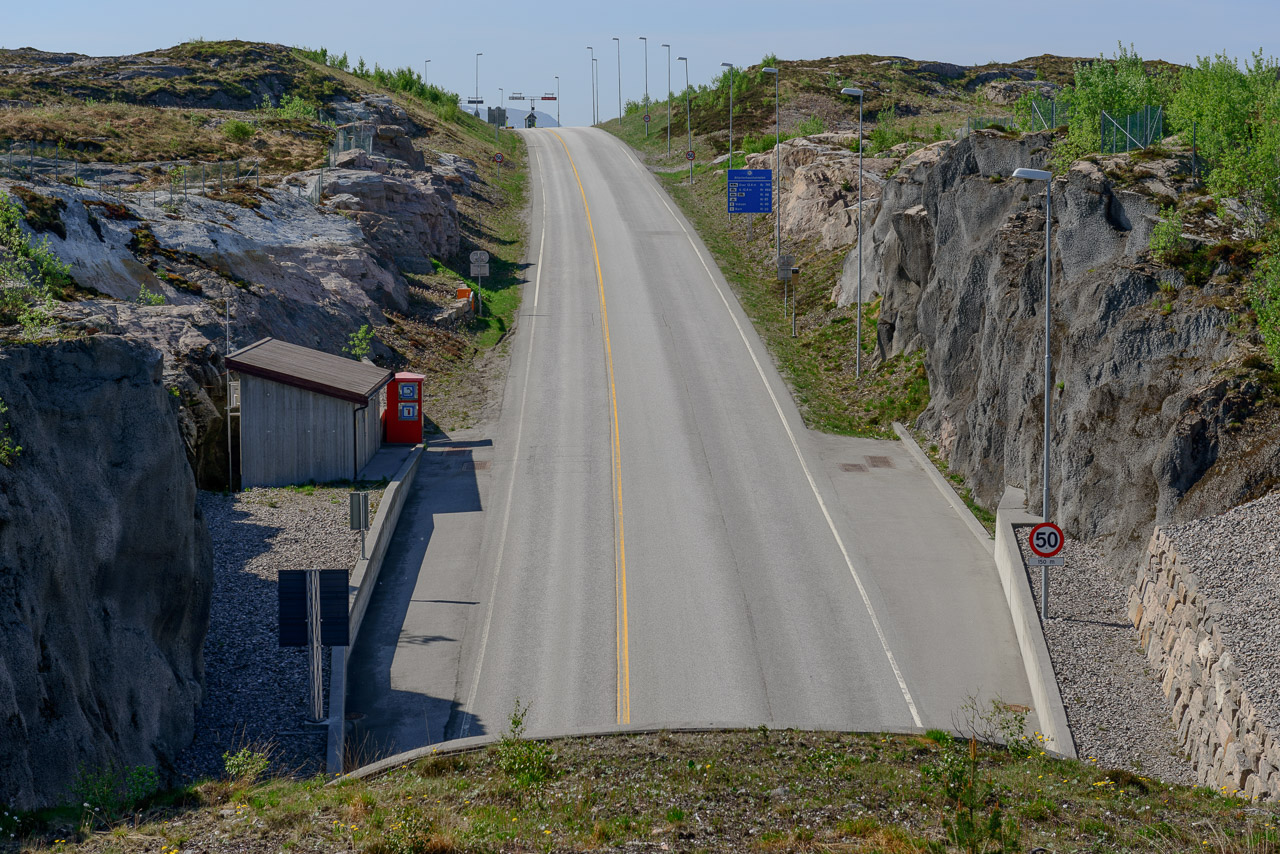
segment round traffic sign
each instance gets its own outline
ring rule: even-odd
[[[475,250],[470,253],[470,262],[474,264],[484,264],[488,262],[490,257],[488,252],[483,250]]]
[[[685,155],[687,160],[691,161],[695,159],[695,152],[692,150],[688,150]]]
[[[650,114],[646,113],[643,117],[644,122],[648,123],[652,120]]]
[[[495,154],[493,158],[494,162],[501,164],[505,159],[503,154],[500,152]]]
[[[1029,544],[1032,551],[1039,557],[1047,558],[1056,556],[1062,549],[1065,543],[1063,532],[1058,526],[1052,523],[1041,523],[1032,528],[1029,537]]]

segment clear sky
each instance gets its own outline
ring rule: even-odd
[[[672,44],[672,87],[679,91],[684,69],[675,56],[688,55],[691,82],[707,82],[724,62],[749,65],[771,52],[783,59],[810,59],[854,53],[897,55],[967,64],[1014,60],[1044,53],[1086,56],[1111,55],[1119,42],[1132,43],[1143,57],[1180,62],[1223,51],[1242,59],[1260,48],[1269,55],[1280,53],[1280,4],[1275,0],[1226,0],[1210,3],[1179,0],[1081,0],[1047,3],[995,0],[886,2],[882,0],[736,0],[732,3],[660,0],[622,4],[565,0],[536,3],[507,0],[436,0],[368,2],[229,0],[205,5],[143,0],[61,0],[55,4],[12,2],[0,13],[0,46],[111,55],[171,46],[194,37],[210,39],[239,38],[327,48],[392,67],[410,64],[420,70],[429,58],[429,80],[467,96],[476,90],[476,53],[480,51],[479,88],[488,105],[496,104],[499,86],[508,91],[554,91],[559,74],[563,124],[590,123],[590,44],[599,60],[601,116],[618,115],[618,36],[621,44],[622,98],[638,99],[644,91],[644,35],[648,38],[649,92],[659,98],[666,84],[666,43]],[[554,103],[541,106],[554,115]]]

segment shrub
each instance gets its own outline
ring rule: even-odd
[[[1249,291],[1250,303],[1257,317],[1259,330],[1273,365],[1280,366],[1280,253],[1275,252],[1262,259],[1257,266],[1254,280]]]
[[[893,107],[888,107],[877,114],[874,125],[869,135],[872,153],[881,152],[908,140],[908,136],[899,124]]]
[[[136,302],[141,305],[155,306],[164,304],[166,300],[163,294],[150,291],[144,282],[140,287]]]
[[[816,115],[812,115],[803,121],[797,126],[797,136],[808,136],[826,132],[826,126],[822,119]]]
[[[231,141],[237,143],[242,143],[247,141],[254,135],[255,131],[254,127],[249,123],[239,120],[231,120],[224,123],[221,129],[224,135]]]
[[[86,823],[91,824],[96,820],[107,822],[136,808],[158,791],[159,779],[155,769],[147,766],[137,766],[126,768],[112,764],[95,768],[81,765],[71,788],[72,795],[87,813]]]
[[[230,779],[248,784],[252,784],[261,778],[266,772],[269,766],[270,760],[268,753],[263,751],[257,751],[247,746],[234,753],[227,752],[223,754],[225,772]]]
[[[368,324],[364,324],[349,336],[348,343],[342,350],[357,361],[367,358],[371,351],[372,343],[375,339],[375,332]]]
[[[1149,244],[1152,258],[1161,263],[1168,263],[1177,251],[1183,248],[1184,242],[1182,235],[1184,226],[1183,217],[1174,207],[1168,206],[1161,209],[1161,219],[1153,229]]]
[[[501,769],[521,785],[537,785],[554,776],[554,753],[547,743],[525,740],[524,734],[529,706],[521,704],[517,697],[509,722],[509,729],[502,736],[497,748],[498,764]]]

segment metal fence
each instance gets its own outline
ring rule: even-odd
[[[1070,123],[1072,111],[1067,104],[1059,104],[1057,99],[1051,99],[1032,97],[1031,103],[1030,132],[1051,131]]]
[[[1163,138],[1163,107],[1147,106],[1138,112],[1118,119],[1103,111],[1101,117],[1101,152],[1115,154],[1149,147]]]
[[[329,152],[329,167],[335,166],[338,155],[348,150],[361,150],[372,155],[373,149],[374,125],[370,123],[355,123],[338,127],[336,135]]]

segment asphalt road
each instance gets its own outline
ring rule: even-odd
[[[1029,691],[992,559],[899,443],[826,436],[809,432],[763,346],[692,228],[628,149],[597,129],[527,131],[533,169],[529,273],[500,416],[490,425],[433,444],[406,509],[352,658],[350,709],[360,717],[355,742],[362,759],[459,737],[503,731],[516,701],[529,705],[529,733],[555,733],[616,723],[723,723],[819,726],[848,729],[958,725],[967,699],[994,697],[1030,706]]]

